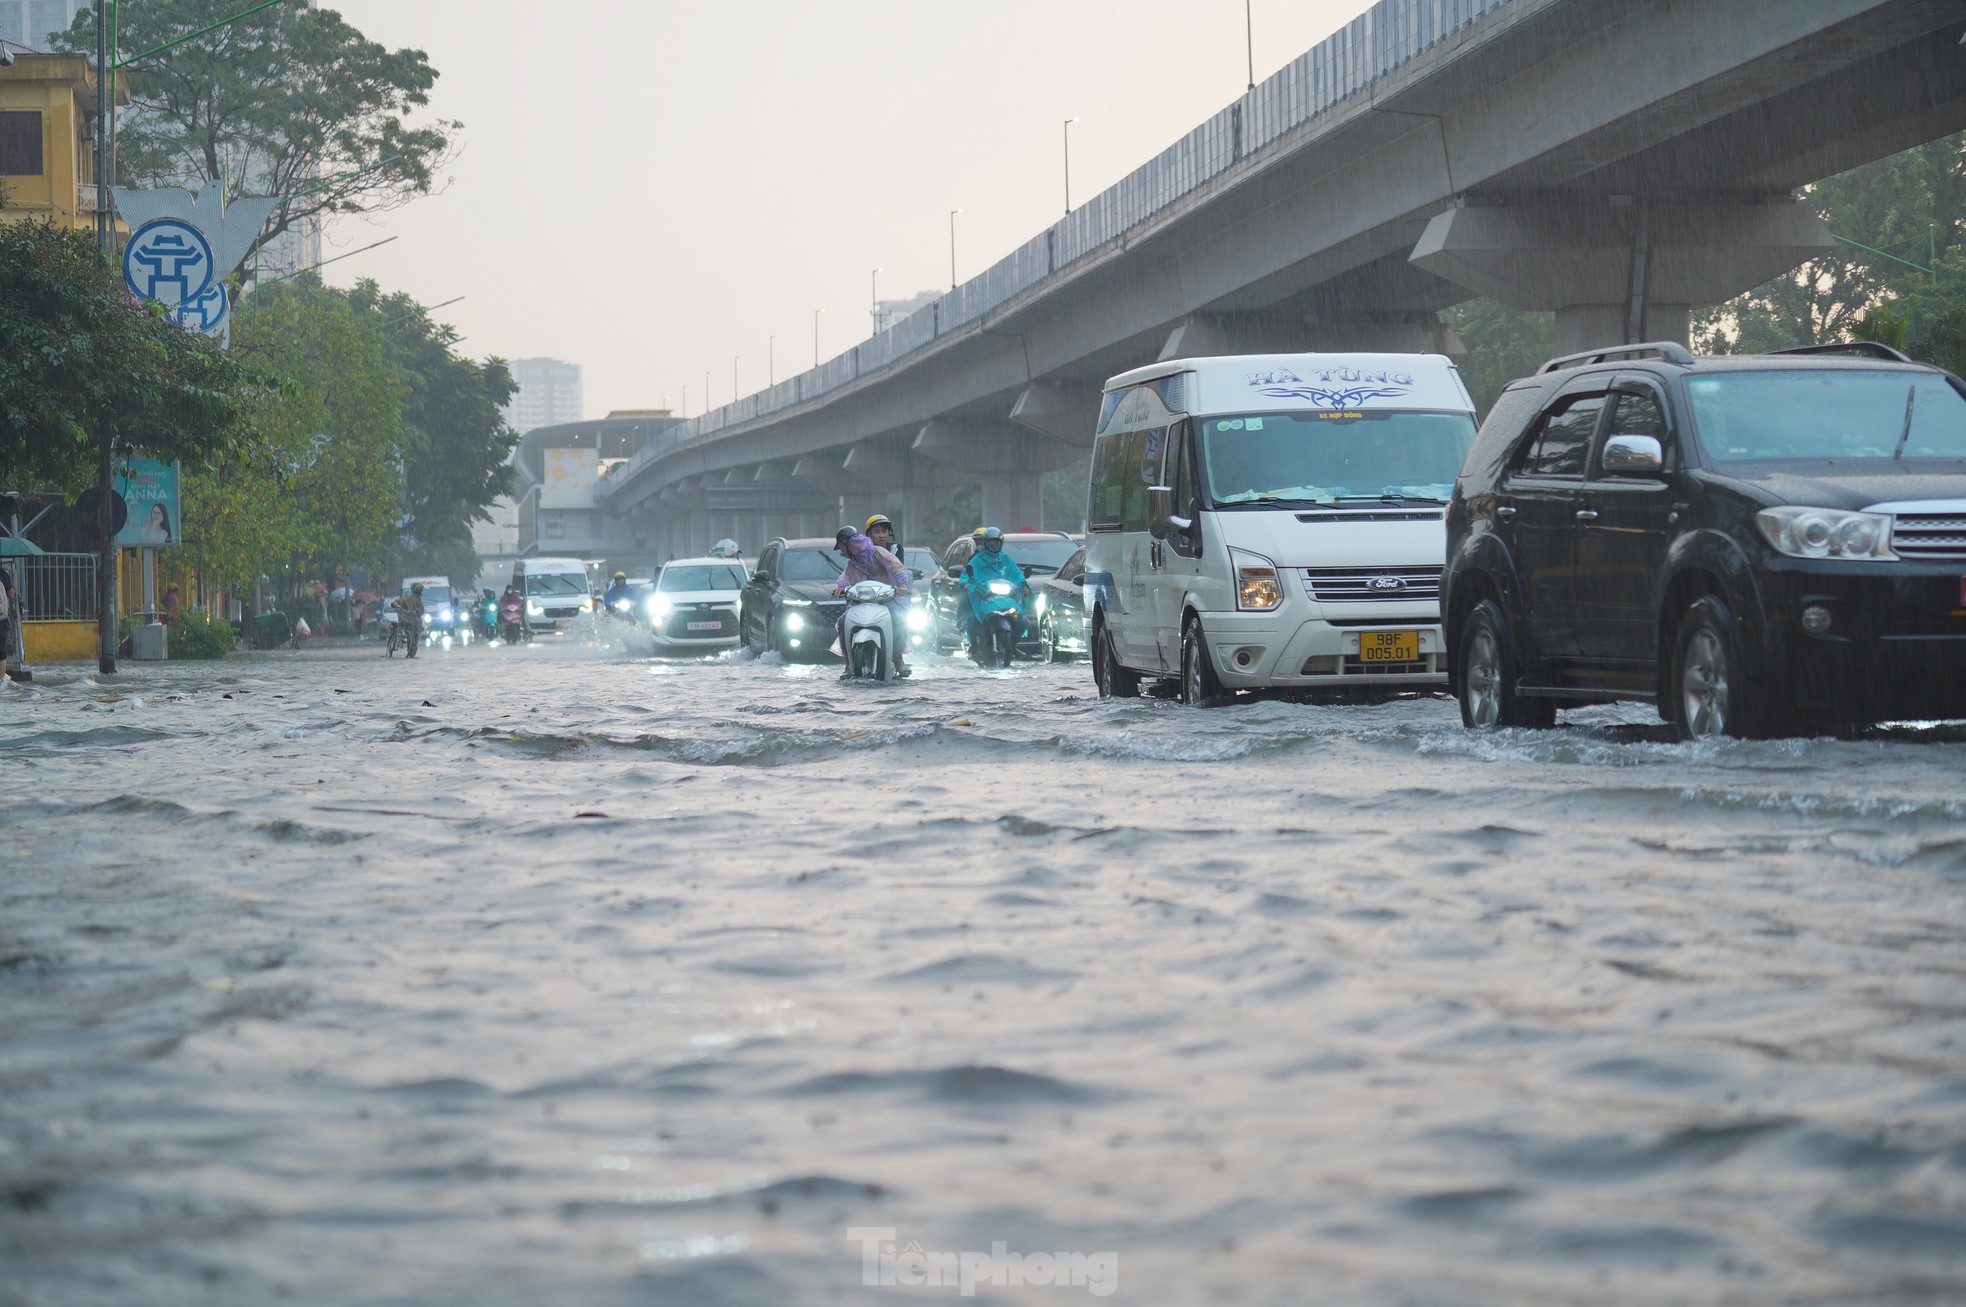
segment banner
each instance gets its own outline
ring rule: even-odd
[[[114,539],[117,547],[149,547],[181,544],[178,473],[178,465],[138,458],[120,460],[114,486],[128,507],[127,523]]]

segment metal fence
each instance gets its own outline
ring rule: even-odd
[[[13,572],[26,619],[95,619],[99,613],[96,588],[97,558],[89,554],[46,553],[41,555],[9,558],[7,564]]]
[[[1346,104],[1381,78],[1490,13],[1523,0],[1379,0],[1370,9],[1107,190],[1094,197],[976,277],[834,359],[779,384],[670,428],[600,480],[602,496],[650,463],[726,429],[814,399],[893,363],[1020,295],[1118,239],[1232,167]]]

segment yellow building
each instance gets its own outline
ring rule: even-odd
[[[12,63],[0,62],[0,221],[44,220],[66,227],[94,230],[99,202],[95,183],[96,75],[92,60],[79,55],[38,53],[8,42],[0,42]],[[118,103],[128,104],[127,88],[117,85]]]

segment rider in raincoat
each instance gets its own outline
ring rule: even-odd
[[[1019,633],[1022,634],[1023,616],[1018,597],[1028,591],[1027,581],[1017,564],[1003,549],[1003,531],[991,525],[982,531],[978,548],[963,569],[962,578],[970,599],[969,642],[972,649],[976,647],[980,634],[981,619],[990,612],[1007,608],[1019,613]],[[989,583],[997,580],[1007,581],[1011,588],[1010,594],[992,594]]]
[[[911,573],[891,552],[873,544],[868,535],[843,526],[836,535],[836,550],[847,559],[847,565],[832,592],[840,596],[854,585],[866,580],[880,581],[893,588],[896,596],[886,604],[892,616],[895,647],[892,651],[896,675],[904,677],[912,674],[905,661],[905,621],[910,591]],[[838,626],[843,648],[844,634],[844,614]]]

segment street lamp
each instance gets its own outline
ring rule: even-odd
[[[880,327],[880,321],[877,283],[879,273],[884,269],[877,267],[872,270],[870,281],[870,313],[873,325],[871,334],[878,334]]]
[[[1070,198],[1069,148],[1069,127],[1080,120],[1076,117],[1064,119],[1064,170],[1065,212],[1068,216],[1072,210]]]
[[[817,307],[814,311],[814,327],[813,331],[814,353],[814,369],[819,368],[820,362],[819,319],[825,310]]]
[[[1253,92],[1255,88],[1253,61],[1253,19],[1251,13],[1252,0],[1245,0],[1246,34],[1246,43],[1248,59],[1248,91]]]
[[[956,257],[956,228],[955,217],[964,211],[959,208],[949,211],[950,225],[950,247],[951,291],[955,290],[957,286]]]

